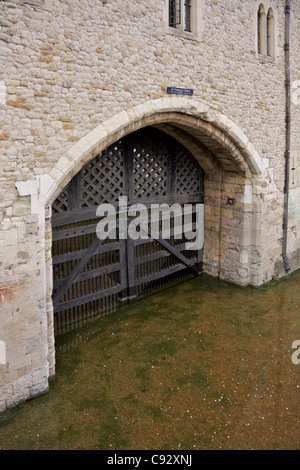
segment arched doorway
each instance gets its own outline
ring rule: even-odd
[[[200,274],[202,267],[202,245],[186,250],[187,244],[193,236],[199,210],[204,201],[203,184],[204,174],[199,164],[188,150],[176,140],[159,130],[149,127],[145,127],[122,138],[112,144],[86,164],[74,177],[53,203],[52,210],[52,220],[53,240],[52,244],[54,321],[56,334],[75,327],[85,321],[114,309],[122,302],[136,297],[195,272]],[[101,240],[96,233],[99,221],[103,220],[104,212],[95,214],[100,205],[108,210],[108,203],[113,210],[115,229],[114,235]],[[128,231],[132,224],[132,216],[142,214],[150,222],[143,225],[134,223],[135,236],[130,236]],[[126,236],[120,232],[120,216],[124,225],[124,213],[126,213]],[[185,216],[190,230],[185,230],[182,223]],[[153,230],[153,220],[157,224],[155,236]],[[160,218],[150,219],[150,212]],[[162,203],[167,211],[162,211]]]

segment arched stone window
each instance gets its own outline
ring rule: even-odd
[[[266,55],[266,16],[265,9],[263,5],[264,4],[260,4],[258,11],[257,23],[257,27],[258,49],[258,53],[261,54]]]
[[[275,35],[275,18],[274,11],[270,5],[269,1],[259,3],[256,10],[257,19],[257,50],[258,54],[273,58],[275,58]]]
[[[275,58],[275,21],[274,14],[272,8],[269,8],[267,16],[267,55],[271,57]]]

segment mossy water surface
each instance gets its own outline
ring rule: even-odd
[[[300,449],[299,421],[300,366],[292,363],[292,343],[300,338],[300,273],[296,273],[287,280],[267,289],[241,288],[204,276],[174,286],[121,309],[80,329],[56,339],[56,376],[49,389],[48,393],[0,415],[0,449],[158,449]]]

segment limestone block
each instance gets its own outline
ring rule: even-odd
[[[249,255],[247,251],[242,251],[240,254],[240,262],[241,264],[245,264],[247,265],[249,261]]]
[[[49,388],[48,378],[44,377],[37,383],[37,384],[31,387],[29,392],[30,394],[30,398],[33,398],[42,394],[48,392]]]
[[[30,196],[20,196],[13,204],[12,211],[12,215],[16,217],[20,216],[24,216],[30,214],[31,212],[31,200]]]
[[[4,412],[6,409],[6,400],[2,394],[1,391],[1,386],[0,388],[0,413]]]
[[[68,171],[69,171],[79,162],[92,151],[92,147],[88,137],[86,136],[81,139],[74,145],[68,150],[66,155],[67,157],[72,163],[70,166]],[[67,174],[67,169],[65,169],[65,174]]]
[[[102,125],[104,128],[108,133],[109,134],[113,134],[117,132],[126,126],[126,124],[129,124],[129,117],[127,112],[126,111],[122,111],[122,112],[104,122]]]
[[[242,188],[242,194],[238,194],[237,196],[237,200],[243,204],[252,204],[252,186],[248,185],[243,185]]]
[[[59,170],[55,167],[51,170],[50,175],[50,177],[58,184],[61,179],[63,178],[64,174],[63,172]]]
[[[67,174],[69,171],[71,167],[71,162],[69,159],[65,157],[61,157],[58,161],[55,166],[56,170],[60,171],[63,174]]]
[[[56,186],[56,183],[54,179],[49,175],[41,175],[36,178],[38,178],[39,186],[39,196],[41,204],[44,204],[46,200],[47,201],[51,194],[54,190]]]
[[[102,125],[99,125],[93,130],[89,132],[86,136],[86,137],[90,144],[90,148],[93,149],[98,146],[100,142],[105,141],[103,140],[107,137],[107,133]]]
[[[38,182],[35,180],[28,180],[26,181],[20,181],[16,182],[16,187],[18,191],[20,196],[23,196],[36,195],[38,190]]]
[[[17,245],[18,239],[18,230],[16,229],[11,229],[11,230],[4,232],[4,237],[3,241],[5,246],[12,246]]]

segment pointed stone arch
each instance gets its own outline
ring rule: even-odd
[[[109,145],[118,139],[140,128],[151,125],[159,127],[163,126],[175,135],[178,134],[183,139],[193,141],[195,146],[199,151],[205,144],[206,156],[202,151],[203,157],[202,163],[205,171],[213,171],[213,166],[207,155],[207,151],[215,155],[225,170],[235,171],[243,173],[249,178],[262,172],[264,166],[263,161],[253,145],[240,127],[225,115],[201,102],[183,97],[166,97],[156,100],[152,100],[133,107],[114,116],[100,124],[70,148],[66,154],[60,158],[50,173],[43,181],[40,194],[44,201],[45,206],[51,205],[60,192],[72,178],[83,166],[87,162]]]
[[[48,352],[49,376],[53,376],[55,372],[55,343],[54,338],[52,293],[53,289],[52,260],[52,240],[51,207],[56,198],[83,166],[110,145],[128,134],[147,126],[157,127],[174,137],[185,146],[199,162],[206,175],[204,192],[207,196],[205,201],[206,213],[206,243],[204,251],[204,263],[208,268],[203,272],[243,285],[260,284],[260,270],[255,268],[256,256],[259,240],[260,216],[251,214],[253,180],[260,176],[267,166],[267,160],[261,158],[255,147],[239,126],[219,111],[197,100],[179,96],[151,100],[122,112],[101,123],[75,144],[60,158],[49,174],[37,177],[36,181],[27,181],[16,184],[20,196],[31,195],[31,213],[38,214],[40,227],[39,233],[45,256],[42,262],[42,288],[45,301],[45,314],[47,318]],[[236,205],[230,205],[234,200]],[[234,250],[231,243],[235,244]]]

